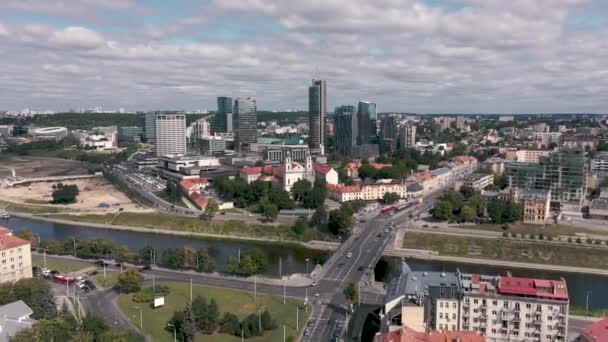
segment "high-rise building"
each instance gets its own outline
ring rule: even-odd
[[[583,150],[564,150],[551,153],[548,157],[541,157],[539,163],[523,163],[517,162],[508,164],[506,168],[506,173],[511,188],[528,189],[536,189],[550,191],[551,195],[551,206],[555,209],[570,211],[580,211],[586,193],[585,172],[585,158]]]
[[[119,126],[118,129],[118,141],[126,143],[134,143],[132,142],[140,143],[143,132],[141,127],[137,126]]]
[[[407,122],[405,125],[401,126],[400,131],[400,147],[401,149],[412,148],[415,146],[416,134],[416,126],[411,122]]]
[[[324,127],[324,122],[327,111],[327,88],[325,80],[314,80],[313,78],[312,84],[309,88],[309,146],[315,148],[321,147],[324,143],[325,130]]]
[[[179,113],[160,113],[155,115],[155,143],[157,156],[171,155],[176,154],[186,154],[186,118],[185,114]]]
[[[212,130],[214,133],[218,133],[233,132],[232,122],[233,124],[233,101],[231,97],[217,97],[217,106],[218,108],[213,121]]]
[[[154,142],[155,136],[156,138],[155,128],[156,126],[155,121],[157,112],[149,112],[145,114],[145,116],[144,137],[147,142]]]
[[[390,152],[396,150],[398,137],[398,122],[396,117],[392,116],[382,118],[380,125],[380,153]]]
[[[245,98],[239,98],[235,100],[234,106],[234,110],[236,126],[236,132],[235,141],[237,148],[253,143],[257,142],[257,108],[256,99],[252,97]]]
[[[461,131],[463,130],[465,126],[465,121],[466,123],[464,116],[459,115],[459,116],[456,117],[456,129]]]
[[[352,153],[352,148],[357,144],[357,133],[358,127],[357,122],[356,107],[349,105],[345,105],[336,108],[334,114],[334,126],[336,150],[340,155],[350,156]]]
[[[377,136],[377,115],[376,104],[372,102],[360,101],[358,104],[358,145],[368,144],[374,140]]]

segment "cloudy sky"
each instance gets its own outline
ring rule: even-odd
[[[535,112],[608,112],[608,1],[594,0],[209,0],[0,0],[0,109],[64,109],[102,105],[107,108],[148,109],[216,109],[215,96],[256,96],[259,109],[307,109],[307,86],[315,75],[328,80],[329,107],[365,100],[377,101],[379,111],[528,113]]]

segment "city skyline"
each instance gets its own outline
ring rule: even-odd
[[[108,107],[144,110],[164,108],[215,108],[216,96],[255,96],[263,109],[307,108],[307,84],[312,77],[327,80],[329,87],[328,108],[368,98],[381,105],[383,112],[455,113],[496,113],[604,112],[608,104],[605,94],[608,84],[604,76],[608,43],[601,39],[608,27],[608,4],[597,0],[515,1],[510,2],[469,0],[434,1],[411,0],[400,2],[329,1],[322,4],[309,3],[293,4],[287,1],[213,1],[203,4],[180,2],[167,6],[160,3],[131,0],[80,1],[64,0],[51,3],[39,0],[25,2],[9,0],[0,4],[0,42],[3,47],[3,91],[0,95],[0,108],[7,110],[27,108],[69,109],[101,104]],[[382,18],[369,16],[382,7]]]

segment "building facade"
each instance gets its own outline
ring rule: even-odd
[[[31,242],[12,235],[12,233],[8,228],[0,226],[0,283],[13,282],[27,278],[32,278]]]
[[[156,114],[155,119],[155,149],[157,156],[182,154],[186,154],[186,121],[185,114]]]
[[[202,154],[206,156],[215,156],[220,155],[224,153],[227,147],[227,143],[226,139],[220,136],[207,136],[199,139],[199,146]]]
[[[256,99],[251,97],[239,98],[235,100],[234,107],[234,113],[236,117],[236,134],[235,141],[237,148],[257,142],[257,106]]]
[[[357,142],[358,131],[357,116],[355,107],[348,105],[336,107],[334,114],[334,124],[335,138],[336,152],[342,155],[347,156],[352,155],[352,151]]]
[[[357,145],[363,145],[368,144],[373,142],[377,136],[377,111],[376,104],[372,102],[364,101],[360,101],[358,104],[357,114],[358,132]]]
[[[398,121],[396,117],[392,116],[382,118],[380,125],[380,152],[383,153],[395,151],[397,149],[398,135]]]
[[[156,125],[155,120],[156,122],[156,115],[159,113],[153,112],[147,112],[145,115],[144,133],[144,137],[147,143],[153,143],[156,137]]]
[[[118,142],[123,143],[137,143],[141,142],[141,139],[144,133],[141,127],[137,126],[122,126],[118,128]]]
[[[319,148],[324,146],[325,136],[325,131],[324,127],[325,117],[327,113],[327,85],[325,80],[316,80],[312,79],[312,84],[309,88],[309,146],[312,148]]]
[[[405,125],[401,126],[400,131],[400,148],[404,149],[409,148],[414,148],[416,143],[416,128],[415,124],[411,122],[407,122]]]
[[[212,128],[213,133],[224,133],[233,131],[233,99],[230,97],[217,97],[217,111],[214,117]]]

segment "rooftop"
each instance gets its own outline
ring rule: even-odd
[[[397,298],[404,296],[409,299],[422,299],[428,295],[431,287],[456,288],[460,287],[460,281],[457,273],[443,272],[433,272],[411,271],[405,262],[403,263],[400,276],[392,279],[388,284],[385,302],[388,302]]]
[[[449,174],[451,171],[450,169],[444,168],[440,168],[430,171],[434,174],[438,176],[443,175]]]
[[[194,186],[204,184],[208,184],[208,179],[206,178],[193,178],[189,179],[185,179],[180,181],[179,184],[183,189],[189,190],[193,188]]]
[[[314,170],[316,173],[325,174],[329,173],[332,169],[332,167],[328,165],[324,164],[314,164]]]
[[[4,235],[0,235],[0,250],[10,249],[30,244],[30,241],[25,240],[15,236],[9,235],[5,233]]]
[[[560,300],[568,300],[569,298],[565,280],[549,280],[529,278],[509,277],[500,277],[498,284],[498,290],[500,294],[507,295],[528,296],[547,299]]]
[[[592,200],[589,208],[591,209],[600,210],[608,210],[608,198],[598,198],[593,200]]]
[[[608,341],[608,318],[598,321],[587,326],[580,330],[580,335],[586,339],[586,341],[595,342],[599,342]]]
[[[30,328],[34,322],[36,321],[28,317],[34,312],[21,300],[1,306],[0,307],[0,341],[8,341],[11,337],[16,335],[19,332],[25,329]]]
[[[424,332],[419,332],[406,326],[404,328],[394,331],[383,333],[377,333],[373,341],[376,342],[484,342],[487,340],[482,336],[479,333],[470,331],[455,331],[451,332],[433,331],[428,333]]]

